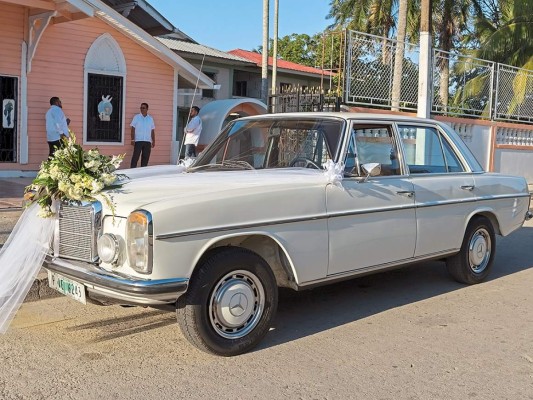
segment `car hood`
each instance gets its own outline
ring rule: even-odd
[[[106,191],[115,206],[116,215],[127,216],[131,211],[141,208],[157,208],[157,204],[171,204],[175,201],[181,204],[194,203],[200,198],[204,199],[214,197],[223,198],[283,190],[283,191],[318,185],[323,186],[327,185],[327,177],[320,171],[312,169],[292,168],[260,170],[214,171],[206,171],[186,172],[184,167],[169,165],[124,170],[118,171],[128,177],[120,180],[120,187]]]

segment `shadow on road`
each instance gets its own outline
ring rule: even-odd
[[[274,327],[260,345],[259,349],[272,347],[357,321],[399,307],[458,290],[463,290],[466,286],[452,280],[446,270],[444,262],[432,261],[417,264],[396,270],[367,276],[339,283],[300,292],[295,292],[289,289],[281,289],[278,312]],[[93,329],[99,331],[94,342],[102,342],[171,325],[176,324],[175,313],[161,310],[141,310],[132,307],[132,313],[122,317],[116,317],[84,324],[69,328],[70,331]],[[505,238],[498,238],[495,263],[489,278],[489,282],[533,267],[533,227],[525,227]]]
[[[444,262],[433,261],[417,264],[396,270],[363,277],[340,283],[300,292],[294,292],[288,289],[280,291],[278,312],[274,327],[262,342],[258,349],[263,349],[295,340],[363,319],[398,307],[417,302],[457,290],[463,290],[466,286],[456,282],[448,275]],[[488,281],[495,280],[533,267],[533,228],[525,227],[505,238],[498,237],[495,262]]]
[[[79,331],[91,329],[97,330],[98,334],[93,342],[97,343],[111,340],[142,332],[151,330],[174,324],[176,323],[176,319],[175,314],[167,311],[155,310],[151,310],[146,312],[138,313],[121,317],[113,317],[75,326],[67,329],[69,331]]]

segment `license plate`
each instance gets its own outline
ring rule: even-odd
[[[85,286],[69,278],[67,278],[57,273],[48,270],[48,282],[50,287],[71,298],[84,304],[86,304],[86,297]]]

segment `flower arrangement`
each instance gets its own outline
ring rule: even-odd
[[[43,217],[50,217],[54,215],[52,204],[53,200],[81,203],[83,201],[95,201],[97,196],[103,199],[110,208],[114,215],[114,205],[110,197],[101,190],[114,187],[118,178],[126,177],[125,175],[114,173],[124,159],[124,154],[110,157],[100,154],[97,148],[86,151],[76,143],[75,135],[71,133],[70,138],[63,138],[63,146],[55,151],[54,155],[42,163],[37,175],[33,182],[25,190],[26,207],[37,202],[41,208],[39,215]]]

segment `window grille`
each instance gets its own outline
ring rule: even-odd
[[[122,105],[123,83],[123,77],[118,76],[95,74],[88,73],[87,110],[87,142],[122,142]]]

